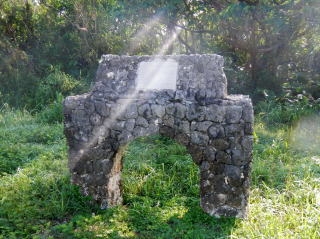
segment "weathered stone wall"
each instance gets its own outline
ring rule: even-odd
[[[120,186],[122,161],[122,155],[125,145],[136,137],[150,135],[159,133],[169,137],[186,146],[193,159],[200,166],[200,190],[201,206],[205,212],[215,216],[228,216],[245,217],[248,194],[250,165],[252,159],[253,129],[253,111],[250,98],[243,96],[228,96],[226,90],[227,83],[223,70],[223,57],[216,55],[187,55],[167,56],[159,57],[163,60],[172,60],[178,63],[176,90],[153,90],[141,91],[136,89],[137,70],[140,62],[147,62],[155,59],[150,56],[124,56],[104,55],[101,60],[94,85],[89,93],[77,96],[67,97],[64,102],[65,132],[69,148],[69,165],[72,176],[72,182],[80,186],[82,191],[86,195],[90,195],[104,208],[123,203]]]

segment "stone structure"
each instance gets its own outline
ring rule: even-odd
[[[152,57],[148,56],[125,56],[103,55],[97,73],[95,83],[90,92],[82,95],[67,97],[64,102],[65,132],[69,148],[69,165],[72,176],[72,182],[80,186],[82,191],[86,195],[90,195],[104,208],[111,207],[122,203],[121,184],[122,153],[125,145],[136,137],[150,135],[159,133],[169,137],[186,146],[193,159],[200,166],[200,190],[201,206],[205,212],[215,216],[226,216],[245,217],[248,195],[250,166],[252,158],[253,132],[253,111],[251,101],[247,96],[228,96],[226,91],[227,87],[226,78],[223,71],[223,57],[216,55],[185,55]],[[163,84],[153,89],[154,82],[160,79],[165,80],[169,78],[168,88]]]

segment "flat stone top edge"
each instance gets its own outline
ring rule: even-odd
[[[215,99],[212,103],[206,104],[204,105],[207,106],[213,105],[222,103],[223,102],[227,104],[229,103],[234,104],[232,103],[241,104],[243,103],[252,105],[252,103],[251,99],[249,95],[244,95],[238,94],[236,95],[227,95],[227,96],[223,98],[219,98]],[[89,92],[82,94],[78,95],[68,96],[64,99],[63,104],[66,107],[68,107],[70,101],[71,102],[79,102],[79,103],[92,96],[93,92]],[[149,98],[135,98],[137,99],[132,98],[133,102],[138,101],[144,101],[148,102]],[[187,100],[186,100],[182,102],[177,102],[186,105],[195,102],[191,102]],[[115,103],[120,102],[118,101],[129,99],[127,98],[122,98],[120,97],[119,99],[115,101]],[[175,103],[173,100],[171,103]]]
[[[173,59],[177,60],[182,59],[186,59],[205,58],[210,58],[210,60],[215,60],[215,62],[219,62],[220,64],[219,65],[223,66],[224,60],[223,56],[216,54],[187,54],[167,55],[121,55],[107,54],[103,54],[101,57],[100,62],[113,60],[120,59],[135,59],[140,61],[154,59]]]
[[[149,58],[162,57],[166,58],[171,57],[194,57],[205,56],[214,57],[223,58],[223,56],[216,54],[181,54],[163,55],[124,55],[108,54],[104,54],[100,57],[110,57],[108,58],[117,57],[124,57],[128,58],[137,57],[145,57]]]

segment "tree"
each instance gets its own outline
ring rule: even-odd
[[[311,92],[315,85],[320,87],[318,66],[320,37],[319,24],[320,5],[317,0],[200,0],[196,1],[188,0],[45,0],[38,1],[24,0],[5,0],[0,3],[0,82],[1,86],[0,101],[18,105],[27,105],[34,106],[36,91],[45,84],[49,76],[65,74],[80,82],[89,82],[93,78],[101,54],[137,54],[216,53],[224,56],[226,61],[226,72],[229,77],[230,89],[237,88],[236,92],[256,95],[265,89],[280,95],[284,87],[296,85]],[[61,74],[54,74],[59,70]]]

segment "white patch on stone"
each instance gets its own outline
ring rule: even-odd
[[[219,199],[219,200],[224,202],[224,204],[227,198],[227,195],[225,194],[219,193],[221,194],[217,194],[217,196]]]
[[[109,72],[108,74],[107,72],[107,77],[110,78],[112,78],[113,79],[115,74],[113,73],[115,72]]]
[[[225,178],[224,176],[225,184],[229,185],[228,184],[228,177],[226,176]]]
[[[137,89],[148,90],[158,90],[167,89],[176,90],[177,73],[178,69],[178,63],[172,59],[164,60],[158,59],[148,62],[140,62],[138,67],[136,83],[137,83]]]

